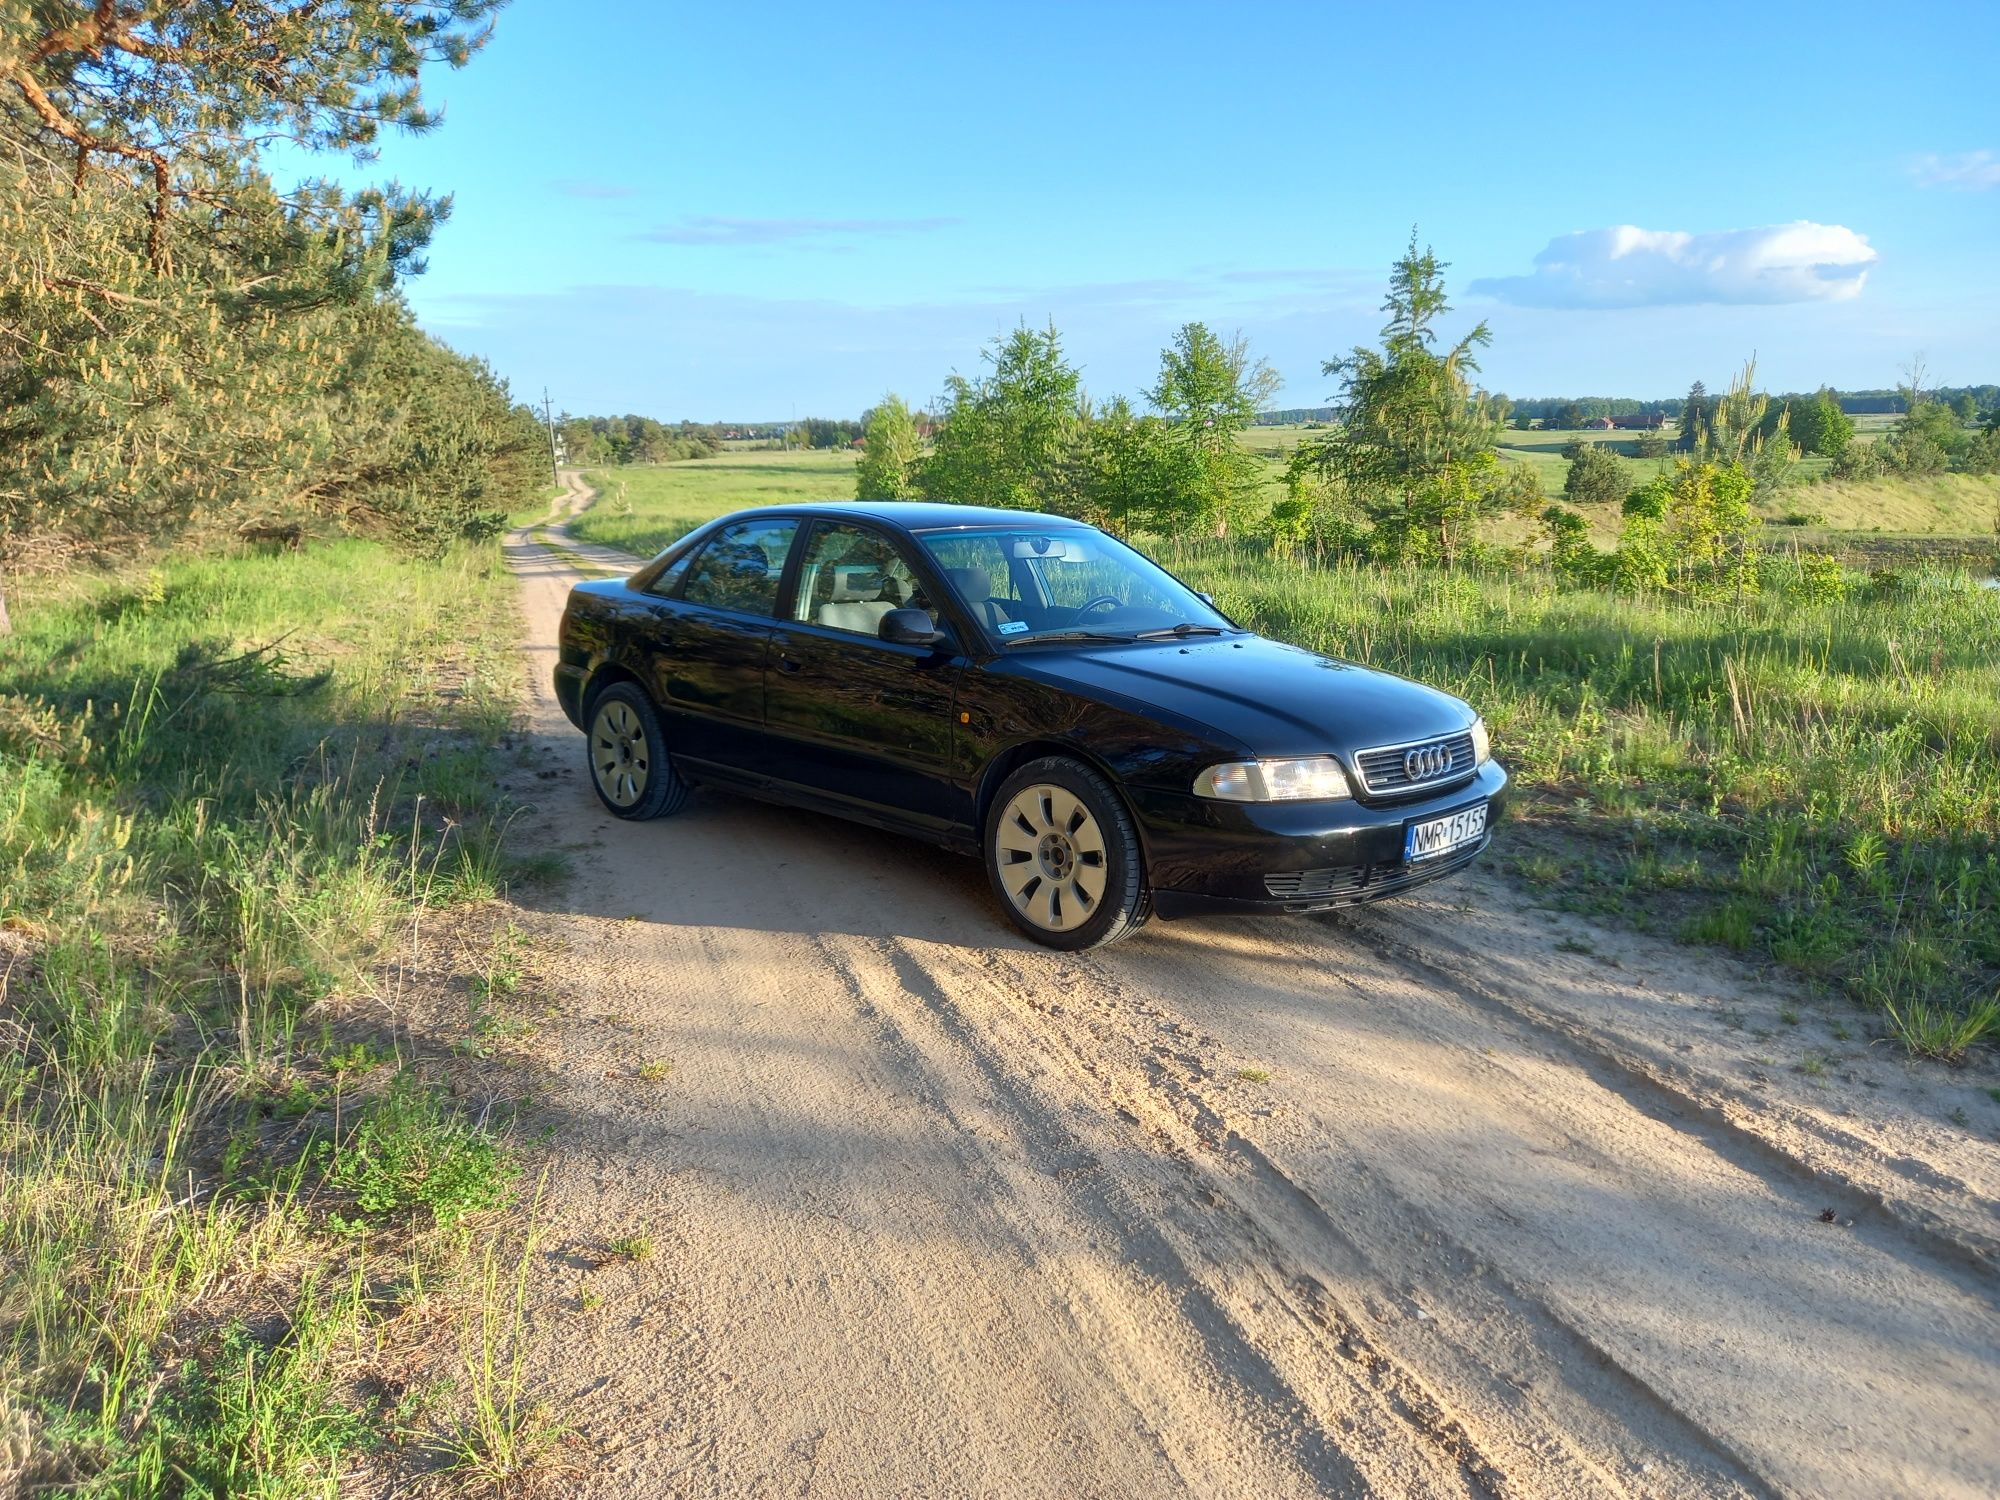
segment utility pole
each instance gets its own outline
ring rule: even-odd
[[[544,396],[544,404],[545,422],[548,433],[552,483],[561,484],[558,466],[556,429],[553,420],[549,391],[545,385]]]

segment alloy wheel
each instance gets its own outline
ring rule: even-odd
[[[1107,870],[1104,836],[1094,815],[1078,797],[1061,786],[1041,782],[1022,789],[1008,803],[998,824],[995,843],[1000,883],[1017,910],[1034,926],[1054,933],[1069,930],[1088,920],[1097,910],[1106,890]]]
[[[649,782],[652,756],[643,724],[630,705],[614,698],[603,705],[595,716],[591,738],[591,764],[599,789],[609,803],[619,808],[633,807],[643,797]]]

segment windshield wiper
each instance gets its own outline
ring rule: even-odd
[[[1002,644],[1008,647],[1055,642],[1087,641],[1127,643],[1137,638],[1130,633],[1118,634],[1085,630],[1070,630],[1058,632],[1019,637],[1006,640]]]
[[[1159,639],[1184,637],[1192,635],[1217,635],[1225,633],[1225,627],[1184,622],[1170,627],[1164,627],[1141,630],[1134,633],[1132,639]]]

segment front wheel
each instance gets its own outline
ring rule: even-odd
[[[1142,857],[1132,819],[1109,782],[1089,766],[1063,757],[1047,757],[1022,766],[1006,779],[993,799],[985,834],[985,858],[990,881],[1007,914],[1028,937],[1051,948],[1074,952],[1117,941],[1142,925],[1149,914]]]
[[[587,752],[592,784],[606,809],[626,820],[645,820],[678,812],[687,799],[687,789],[666,754],[658,718],[649,697],[632,682],[613,683],[594,698],[590,709]]]

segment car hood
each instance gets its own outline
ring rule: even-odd
[[[1062,648],[1021,647],[1008,654],[1007,668],[1023,676],[1204,726],[1261,757],[1354,752],[1465,730],[1475,715],[1461,699],[1404,678],[1250,635],[1193,640]]]

